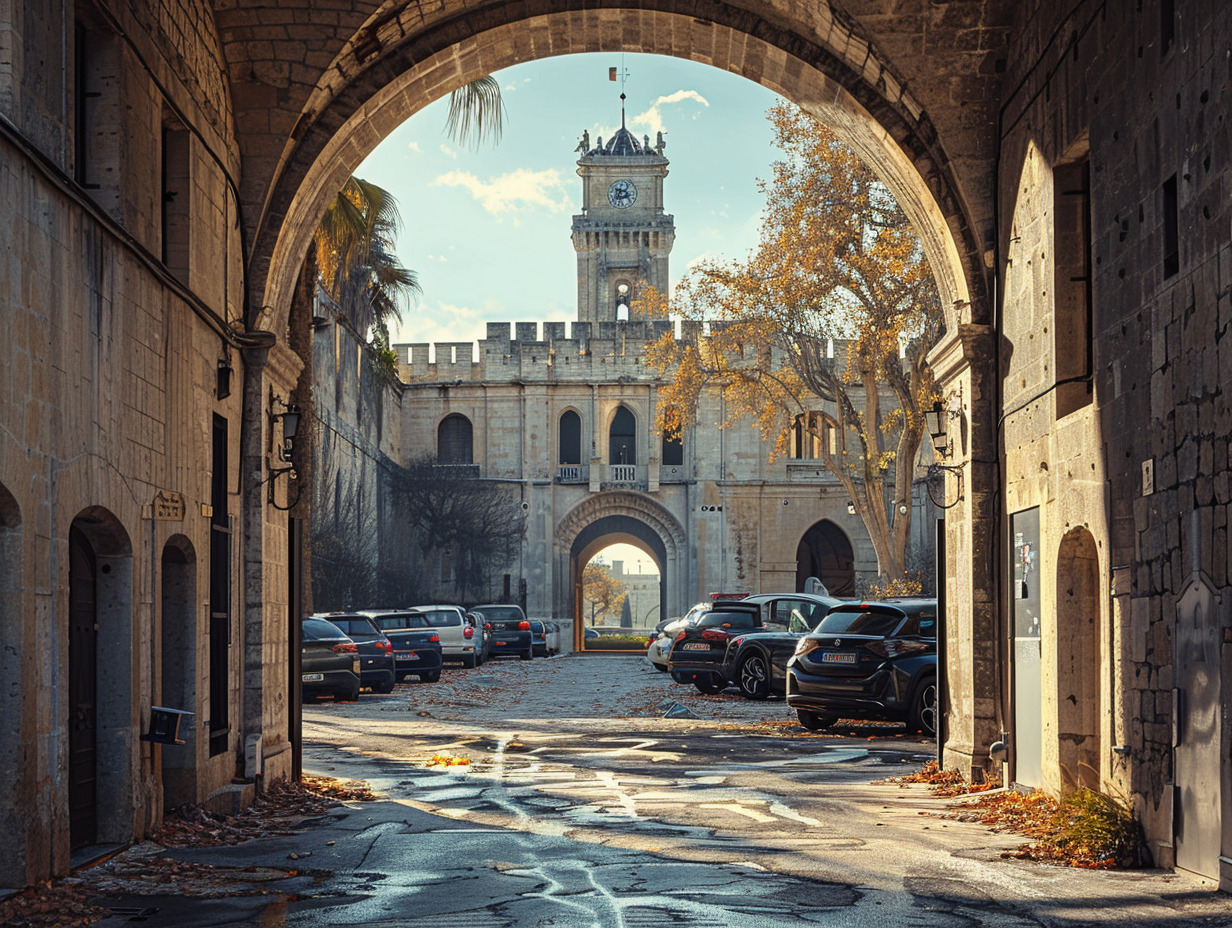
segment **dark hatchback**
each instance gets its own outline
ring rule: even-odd
[[[545,622],[538,620],[529,620],[530,627],[533,645],[533,652],[535,656],[547,657],[549,654],[549,649],[547,639],[547,628]]]
[[[356,643],[360,657],[361,675],[361,686],[371,688],[374,692],[387,694],[393,691],[395,680],[395,667],[391,641],[377,627],[367,615],[352,613],[318,613],[313,617],[325,619],[336,626]]]
[[[722,665],[730,640],[741,634],[755,633],[763,629],[760,606],[756,603],[727,599],[716,599],[707,610],[703,611],[677,631],[668,658],[668,669],[676,683],[693,683],[702,693],[718,693],[727,687],[728,681],[722,672]]]
[[[413,610],[377,610],[364,613],[392,643],[396,681],[401,682],[410,676],[418,676],[422,682],[435,682],[440,679],[443,662],[441,645],[438,631],[430,626],[427,619],[421,614]]]
[[[338,700],[356,701],[359,697],[361,668],[358,646],[334,624],[321,618],[309,617],[301,621],[301,682],[303,697],[331,694]]]
[[[937,683],[937,637],[939,622],[936,599],[897,599],[870,603],[844,603],[831,610],[813,632],[801,638],[787,668],[787,702],[796,712],[801,725],[813,731],[828,727],[839,718],[900,720],[929,735],[935,735]]]
[[[508,604],[484,604],[473,607],[473,611],[482,613],[491,627],[492,643],[492,656],[509,655],[516,655],[525,661],[534,658],[536,648],[530,624],[520,606]]]
[[[761,594],[749,597],[743,601],[758,604],[761,608],[764,629],[734,637],[729,643],[721,670],[725,678],[735,684],[745,698],[759,700],[786,693],[786,666],[801,637],[814,629],[830,609],[840,604],[841,600],[832,597],[803,593]]]

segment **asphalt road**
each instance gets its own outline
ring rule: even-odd
[[[638,658],[579,655],[447,671],[439,684],[402,684],[389,696],[364,695],[358,704],[309,703],[304,710],[305,772],[366,779],[384,798],[328,813],[304,833],[230,848],[174,851],[180,860],[253,868],[274,898],[120,900],[135,909],[146,904],[145,925],[355,926],[359,928],[523,928],[527,926],[722,928],[797,926],[935,926],[939,928],[1104,925],[1175,928],[1232,924],[1232,904],[1193,878],[1158,871],[1115,873],[1080,871],[999,857],[1022,840],[928,814],[947,806],[922,787],[872,782],[918,768],[934,747],[899,727],[872,724],[819,735],[802,731],[782,702],[750,703],[731,693],[709,698],[674,683]],[[466,766],[425,766],[434,755],[470,759]],[[695,717],[664,719],[662,714],[678,702]],[[294,867],[296,874],[277,880],[269,873]],[[102,927],[129,923],[117,916]]]

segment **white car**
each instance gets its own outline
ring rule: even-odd
[[[472,668],[482,663],[483,641],[483,630],[476,628],[460,607],[452,605],[420,605],[411,610],[424,616],[428,626],[439,633],[443,661],[461,661],[464,667]]]

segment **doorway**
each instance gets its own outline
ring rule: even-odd
[[[833,597],[855,597],[854,553],[850,542],[845,533],[834,522],[823,520],[810,527],[798,544],[796,590],[803,591],[808,577],[819,578]]]

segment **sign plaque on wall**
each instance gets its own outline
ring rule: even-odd
[[[160,490],[156,492],[152,505],[153,519],[157,521],[183,521],[186,513],[186,503],[182,494],[172,491]]]

